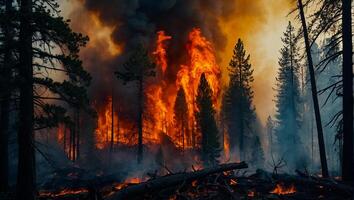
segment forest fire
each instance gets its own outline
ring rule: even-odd
[[[215,52],[212,45],[203,35],[199,28],[194,28],[189,34],[186,49],[187,59],[177,72],[175,81],[170,81],[165,74],[168,70],[169,62],[167,54],[168,50],[168,41],[173,39],[173,36],[169,36],[163,31],[158,31],[156,41],[155,50],[151,52],[156,64],[156,76],[150,79],[144,90],[146,100],[146,104],[143,117],[143,144],[155,144],[160,142],[159,134],[163,133],[169,136],[175,144],[176,147],[183,148],[190,148],[199,144],[200,136],[195,127],[195,97],[197,90],[199,79],[204,72],[213,92],[213,100],[215,108],[219,108],[220,81],[221,71],[216,61]],[[105,105],[100,109],[98,109],[98,116],[96,132],[96,148],[102,149],[112,144],[136,145],[134,123],[130,121],[122,121],[119,115],[115,110],[116,105],[112,105],[112,97],[108,97]],[[186,97],[188,122],[184,125],[183,130],[175,120],[175,113],[174,109],[177,93],[180,88],[183,88]]]
[[[269,193],[281,195],[286,195],[296,193],[296,189],[294,185],[293,184],[289,187],[286,187],[284,184],[280,183],[281,184],[277,184],[275,188]]]

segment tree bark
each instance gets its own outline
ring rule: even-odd
[[[12,34],[10,21],[8,21],[5,23],[3,28],[5,37],[4,47],[5,49],[3,64],[1,71],[2,76],[4,81],[2,84],[6,87],[1,87],[0,96],[0,156],[0,192],[6,192],[8,189],[8,146],[9,124],[9,119],[11,88],[8,87],[11,80],[12,56],[11,54],[12,50],[11,44],[13,39],[13,35]],[[12,4],[13,0],[5,0],[5,14],[9,17],[12,13]]]
[[[314,109],[316,122],[318,137],[319,148],[320,152],[320,156],[322,171],[322,176],[324,177],[328,177],[328,171],[324,139],[321,118],[319,106],[317,94],[317,89],[314,70],[310,44],[307,29],[306,21],[304,13],[303,8],[302,0],[298,0],[298,6],[300,14],[301,21],[303,29],[303,32],[305,43],[307,57],[309,70],[310,75],[311,87],[313,102]]]
[[[209,175],[237,169],[243,169],[249,167],[244,161],[240,163],[235,163],[223,164],[216,167],[208,168],[201,170],[193,172],[174,174],[162,177],[157,178],[152,180],[128,187],[120,191],[109,200],[118,200],[129,199],[133,197],[138,197],[146,192],[150,192],[161,191],[162,189],[174,186],[177,186],[183,183],[187,183],[197,179],[205,177]]]
[[[19,73],[20,81],[19,86],[20,91],[19,114],[18,149],[19,153],[18,158],[17,190],[17,200],[34,200],[36,195],[35,175],[36,177],[35,168],[35,154],[34,150],[33,117],[34,110],[33,97],[33,87],[32,46],[32,36],[33,36],[31,24],[32,14],[32,0],[20,0],[20,10],[21,16],[20,16],[19,59]]]
[[[353,76],[352,45],[352,29],[351,22],[352,24],[351,13],[351,0],[342,0],[342,18],[343,56],[343,72],[342,70],[343,78],[343,155],[342,172],[342,176],[343,180],[352,184],[354,180],[353,163],[353,125]]]

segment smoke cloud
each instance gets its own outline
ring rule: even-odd
[[[261,0],[257,1],[237,0],[224,0],[220,1],[210,0],[99,0],[75,0],[77,1],[64,2],[62,6],[71,8],[66,14],[72,21],[71,25],[76,30],[88,35],[91,40],[88,47],[83,50],[81,54],[86,69],[93,74],[93,81],[91,89],[92,98],[96,101],[102,101],[110,94],[113,86],[117,99],[121,99],[120,105],[125,108],[130,107],[123,104],[134,103],[135,84],[123,85],[112,74],[119,68],[129,52],[138,43],[142,43],[152,51],[156,38],[156,31],[163,30],[174,38],[168,44],[168,55],[169,65],[167,71],[168,80],[174,83],[176,74],[181,64],[185,64],[186,57],[185,50],[189,32],[195,27],[199,27],[204,35],[214,46],[223,75],[223,84],[227,83],[227,67],[232,54],[233,47],[238,38],[244,39],[247,52],[251,54],[251,62],[255,70],[254,76],[255,102],[258,113],[263,123],[274,110],[272,87],[276,73],[278,52],[281,46],[280,36],[287,22],[286,15],[290,7],[288,0]]]

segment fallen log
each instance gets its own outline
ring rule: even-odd
[[[188,172],[169,175],[150,180],[136,185],[129,186],[119,191],[108,199],[113,200],[118,200],[129,199],[134,197],[138,197],[143,194],[148,193],[159,191],[162,189],[178,185],[184,183],[188,183],[193,181],[207,176],[212,174],[239,169],[243,169],[249,166],[244,162],[239,163],[235,163],[223,164],[216,167],[208,168],[200,170],[193,172]]]

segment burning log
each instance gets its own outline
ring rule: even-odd
[[[174,174],[161,177],[145,182],[135,185],[127,187],[123,189],[114,195],[109,199],[116,200],[127,199],[149,192],[160,191],[166,188],[178,185],[184,183],[188,183],[212,174],[229,171],[239,169],[243,169],[249,166],[244,162],[240,163],[232,163],[219,165],[219,166],[196,171],[194,172],[190,172]]]

